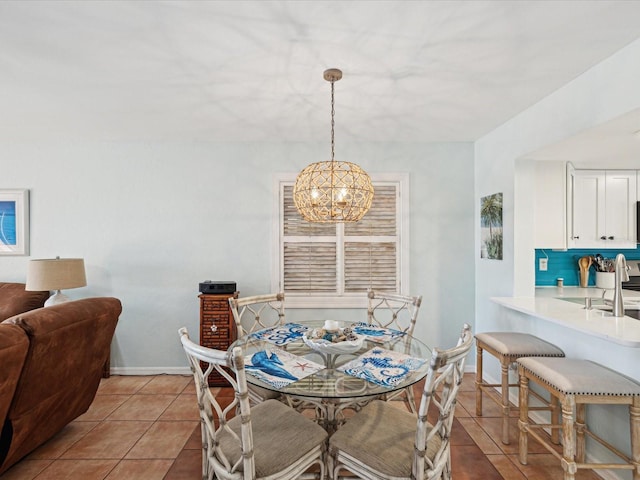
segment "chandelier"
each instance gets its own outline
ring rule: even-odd
[[[361,167],[353,163],[334,160],[335,145],[334,138],[335,113],[334,102],[334,83],[342,78],[342,71],[338,69],[329,69],[324,72],[324,79],[331,83],[331,160],[313,163],[309,165],[298,174],[293,191],[293,198],[297,210],[307,222],[321,223],[357,222],[365,215],[371,206],[374,193],[374,189],[369,176]]]

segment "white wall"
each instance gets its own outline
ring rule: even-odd
[[[87,270],[88,287],[66,291],[70,297],[113,296],[120,298],[124,306],[112,348],[112,364],[119,373],[170,372],[187,367],[178,341],[177,330],[184,324],[197,339],[199,320],[198,283],[207,279],[237,281],[241,296],[269,292],[270,287],[273,174],[277,172],[296,172],[313,161],[326,160],[329,145],[272,143],[266,144],[116,143],[112,144],[0,144],[0,188],[29,188],[31,193],[31,255],[27,257],[0,257],[0,277],[1,281],[24,281],[29,258],[84,257]],[[425,296],[416,333],[430,345],[447,346],[454,343],[463,322],[474,321],[473,210],[473,146],[468,143],[452,144],[394,144],[340,145],[339,156],[358,163],[371,172],[409,172],[411,188],[411,293]],[[350,311],[332,312],[290,311],[288,319],[317,318],[325,315],[363,318],[364,312]]]
[[[534,286],[533,279],[534,257],[533,236],[531,232],[531,186],[527,182],[532,182],[531,175],[525,175],[527,162],[521,161],[528,153],[575,134],[579,131],[596,126],[640,107],[640,63],[634,60],[640,57],[640,39],[588,71],[576,79],[476,142],[475,155],[476,224],[479,222],[479,198],[488,194],[504,192],[504,261],[482,260],[476,254],[476,316],[479,331],[485,331],[495,327],[496,308],[488,299],[493,296],[532,295]],[[475,229],[476,252],[480,249],[479,229]],[[517,173],[517,167],[524,169]]]
[[[476,315],[477,331],[507,330],[528,331],[554,342],[574,357],[591,359],[640,379],[637,369],[638,349],[613,348],[610,342],[596,341],[590,337],[512,312],[506,311],[491,302],[490,296],[532,295],[534,290],[534,252],[532,222],[532,204],[531,175],[527,175],[528,162],[521,161],[530,152],[615,118],[640,107],[640,62],[640,40],[633,43],[476,142],[475,155],[476,224],[479,222],[478,199],[486,194],[504,192],[504,224],[505,258],[502,262],[482,260],[476,254]],[[628,424],[627,412],[617,408],[608,422],[600,422],[596,431],[615,444],[628,451],[628,430],[618,426]],[[499,379],[498,364],[489,362],[489,375]],[[479,233],[476,228],[476,252],[480,244]],[[589,453],[596,456],[601,453],[591,449]]]

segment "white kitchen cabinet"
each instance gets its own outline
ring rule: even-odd
[[[567,228],[568,223],[567,214],[567,163],[563,161],[536,161],[533,170],[535,179],[534,192],[534,222],[535,228],[534,247],[540,249],[557,249],[562,250],[567,249],[567,241],[568,237]]]
[[[574,170],[572,177],[571,186],[572,194],[570,211],[569,244],[570,248],[636,248],[636,224],[637,174],[635,170]]]

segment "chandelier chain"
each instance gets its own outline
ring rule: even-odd
[[[335,114],[334,91],[334,87],[335,81],[331,81],[331,161],[334,161],[335,144],[334,137],[334,133],[335,119],[334,121]]]

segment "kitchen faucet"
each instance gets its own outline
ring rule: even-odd
[[[625,256],[622,254],[617,254],[615,261],[615,287],[612,306],[613,317],[621,317],[625,316],[624,306],[622,292],[622,281],[629,281],[628,269]]]

